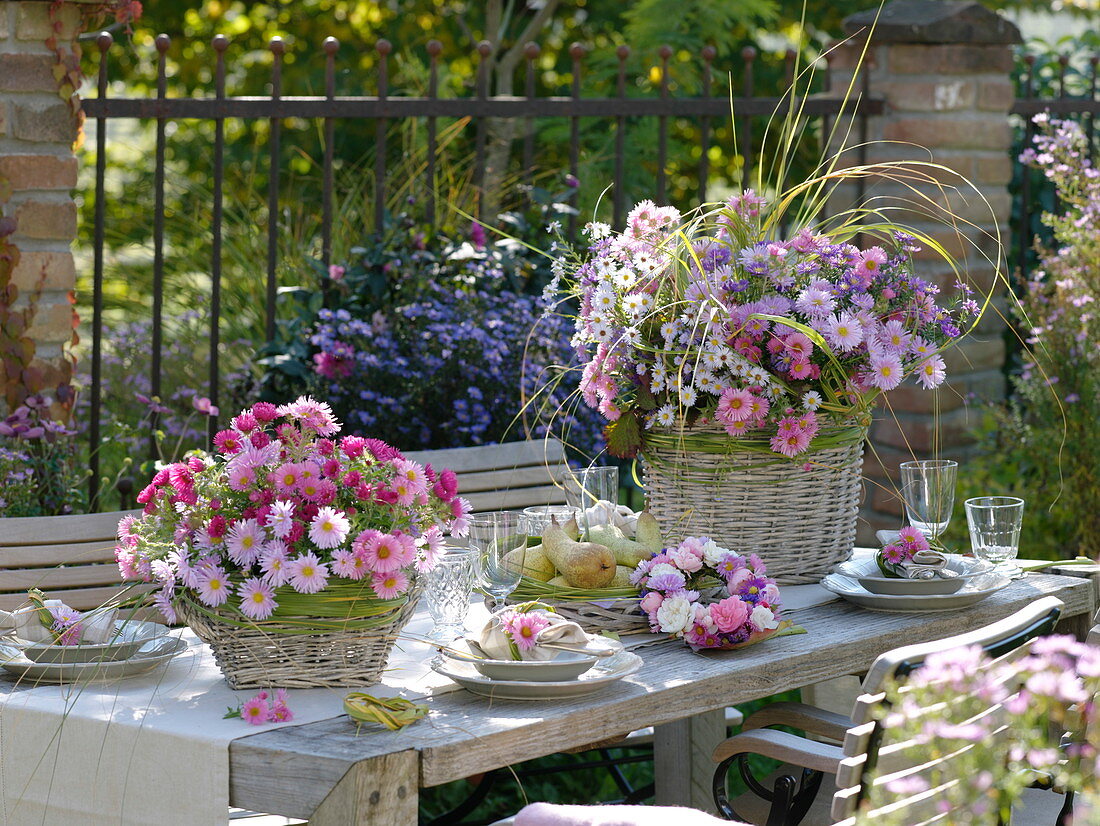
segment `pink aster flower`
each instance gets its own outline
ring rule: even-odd
[[[831,345],[839,350],[847,352],[856,348],[863,340],[863,330],[861,325],[855,317],[845,311],[838,316],[831,315],[826,323],[826,337]]]
[[[273,473],[274,478],[273,481],[278,491],[283,492],[294,492],[298,486],[300,471],[299,465],[295,463],[285,463],[276,469]]]
[[[860,253],[855,265],[855,273],[861,280],[861,284],[864,288],[869,287],[880,270],[882,264],[887,262],[887,254],[883,248],[875,246]]]
[[[892,390],[900,384],[904,376],[904,369],[900,357],[894,353],[872,351],[870,358],[870,365],[867,376],[871,385],[883,390]]]
[[[327,403],[319,402],[308,396],[301,396],[294,402],[278,407],[278,414],[299,421],[303,426],[311,429],[321,436],[331,436],[338,432],[340,427]]]
[[[326,506],[321,508],[311,522],[309,532],[310,539],[320,548],[330,549],[341,546],[345,541],[350,530],[350,522],[343,513],[331,507]]]
[[[373,575],[371,585],[377,596],[381,599],[393,599],[402,595],[408,588],[408,578],[399,570],[383,572],[378,572]]]
[[[437,526],[432,526],[422,535],[419,544],[420,552],[416,562],[416,568],[420,572],[428,571],[435,567],[436,562],[443,549],[445,542],[441,529]]]
[[[898,541],[911,553],[921,550],[928,550],[930,546],[926,537],[918,528],[911,526],[906,526],[900,529]]]
[[[266,692],[261,692],[264,696],[258,695],[243,703],[241,707],[241,718],[253,725],[261,725],[270,721],[271,715],[266,696]]]
[[[811,440],[809,435],[803,430],[796,428],[786,434],[778,434],[769,441],[772,450],[785,456],[792,458],[808,449]]]
[[[395,475],[410,484],[410,487],[418,493],[427,491],[427,477],[425,469],[421,464],[404,459],[398,459],[394,460]]]
[[[725,423],[748,420],[752,415],[752,407],[753,395],[745,389],[726,388],[721,394],[715,416]]]
[[[216,607],[225,603],[230,593],[230,583],[224,571],[219,566],[209,566],[196,575],[197,587],[200,600],[209,607]]]
[[[264,532],[255,519],[242,519],[235,523],[229,530],[226,541],[226,547],[230,557],[235,563],[243,568],[249,566],[258,558],[265,540]]]
[[[919,364],[917,368],[917,379],[925,389],[933,389],[939,386],[944,380],[946,373],[946,368],[944,360],[938,355],[933,355]]]
[[[271,704],[271,718],[272,722],[288,722],[293,720],[293,714],[288,705],[287,700],[287,692],[285,688],[276,689],[274,698]]]
[[[258,577],[246,579],[238,588],[238,595],[241,599],[240,611],[253,620],[267,620],[278,606],[271,584]]]
[[[396,570],[407,564],[405,546],[400,537],[394,534],[378,534],[366,542],[363,547],[362,556],[365,561],[373,571],[384,572]]]
[[[550,625],[550,621],[542,614],[533,613],[515,613],[505,628],[520,652],[530,651],[536,646],[538,634]]]
[[[895,544],[888,544],[882,548],[882,556],[888,563],[896,565],[902,564],[910,559],[912,555],[904,546]]]
[[[332,571],[338,576],[355,580],[360,580],[367,572],[367,565],[361,558],[352,551],[336,550],[333,554]]]
[[[327,565],[321,562],[315,554],[307,553],[296,558],[288,564],[289,582],[294,589],[300,593],[315,593],[324,589],[327,584],[329,572]]]
[[[260,556],[259,562],[265,578],[274,588],[286,583],[290,576],[289,563],[289,554],[285,543],[276,540],[266,544]]]

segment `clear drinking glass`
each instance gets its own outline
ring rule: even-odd
[[[964,502],[973,551],[975,555],[994,564],[998,572],[1016,578],[1024,574],[1015,562],[1019,551],[1019,539],[1025,502],[1021,498],[1006,496],[990,496],[969,499]]]
[[[590,507],[598,501],[603,500],[618,504],[618,466],[592,466],[578,472],[567,479],[565,485],[566,501],[568,505],[582,510]]]
[[[435,641],[447,643],[466,635],[465,620],[469,607],[475,579],[474,561],[475,555],[473,549],[467,547],[445,546],[434,568],[420,575],[424,583],[424,597],[427,609],[435,624],[429,636]]]
[[[948,526],[954,504],[958,463],[952,460],[937,459],[904,462],[900,465],[901,475],[901,492],[910,524],[915,527],[931,540],[935,540]]]
[[[567,505],[547,505],[524,508],[523,513],[527,520],[527,530],[532,537],[541,537],[544,529],[553,519],[559,525],[563,525],[578,514],[577,508]]]
[[[527,549],[528,539],[527,519],[522,512],[504,511],[470,515],[468,540],[470,548],[474,551],[474,564],[480,586],[494,599],[494,610],[503,606],[505,599],[519,584],[523,562],[523,551]],[[505,556],[514,551],[518,552],[511,565],[505,563]]]

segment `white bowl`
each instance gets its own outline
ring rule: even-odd
[[[21,651],[29,660],[40,663],[66,664],[119,661],[129,659],[135,655],[140,648],[150,641],[165,634],[168,628],[158,623],[133,620],[115,620],[115,634],[109,642],[100,644],[86,644],[66,646],[43,643],[33,643],[25,645]]]
[[[487,658],[476,642],[468,639],[457,642],[453,652],[443,651],[447,656],[468,663],[484,676],[492,680],[534,682],[563,682],[576,679],[591,668],[599,658],[595,655],[561,651],[551,660],[502,660]]]

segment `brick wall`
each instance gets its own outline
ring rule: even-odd
[[[73,315],[69,294],[75,287],[75,270],[71,247],[76,235],[77,211],[71,194],[77,179],[77,161],[72,152],[78,126],[73,106],[59,96],[56,76],[57,56],[45,43],[55,33],[60,46],[67,49],[80,23],[80,9],[69,0],[51,19],[48,2],[0,2],[0,176],[11,188],[11,197],[2,207],[3,215],[16,219],[16,232],[9,238],[21,252],[12,279],[20,294],[16,307],[25,303],[41,281],[43,289],[29,334],[36,344],[37,366],[48,371],[62,363],[62,348],[71,340]]]
[[[903,0],[886,5],[875,27],[862,71],[868,72],[870,93],[885,98],[885,114],[870,120],[868,161],[924,160],[945,166],[972,182],[973,188],[947,175],[938,175],[944,184],[959,186],[958,193],[922,184],[919,192],[969,222],[956,231],[928,217],[908,215],[903,220],[942,243],[976,289],[999,292],[997,234],[1007,243],[1011,205],[1007,186],[1012,174],[1008,112],[1014,100],[1012,47],[1020,38],[1016,28],[977,3]],[[859,541],[871,543],[875,529],[900,527],[904,512],[895,491],[898,464],[909,459],[937,456],[965,462],[971,451],[971,430],[979,421],[971,399],[1004,397],[1002,319],[991,307],[978,327],[960,346],[945,353],[949,379],[935,392],[908,384],[890,393],[877,414],[865,470],[868,483]],[[844,89],[848,84],[874,16],[867,12],[848,19],[845,29],[855,38],[841,49],[830,65],[832,89]],[[918,272],[949,289],[957,278],[949,263],[933,251],[918,254]],[[896,183],[873,182],[866,194],[897,203],[897,197],[914,198],[913,193]],[[838,191],[836,207],[851,203],[855,197],[854,185]]]

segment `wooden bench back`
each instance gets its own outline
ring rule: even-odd
[[[868,812],[872,823],[876,812],[904,813],[903,821],[912,826],[949,825],[965,813],[944,811],[945,792],[950,785],[969,782],[964,772],[950,772],[950,764],[962,762],[972,744],[922,764],[913,764],[914,743],[896,736],[882,717],[886,683],[893,679],[903,680],[931,654],[977,644],[998,662],[1023,657],[1034,638],[1052,631],[1062,608],[1062,601],[1047,596],[1002,621],[972,632],[924,644],[903,647],[884,654],[876,660],[864,681],[863,692],[856,702],[852,717],[853,726],[847,733],[844,744],[844,757],[839,766],[832,808],[832,819],[841,826],[848,826],[873,789],[880,793],[873,796],[881,807]],[[996,721],[1005,715],[1001,704],[991,703],[976,716]],[[894,781],[918,779],[925,788],[909,793],[898,791]],[[928,779],[932,771],[942,772],[945,768],[949,782],[936,787]],[[1011,736],[1011,731],[996,724],[990,728],[997,735]]]
[[[430,465],[437,471],[448,467],[458,475],[459,494],[470,501],[474,512],[501,510],[519,510],[531,506],[565,503],[564,483],[570,472],[565,460],[564,447],[560,441],[548,439],[533,441],[511,442],[493,445],[405,453],[406,459]]]
[[[24,604],[28,588],[38,588],[79,611],[97,607],[122,591],[124,587],[114,556],[117,526],[123,512],[61,516],[0,519],[0,609],[10,611]]]

